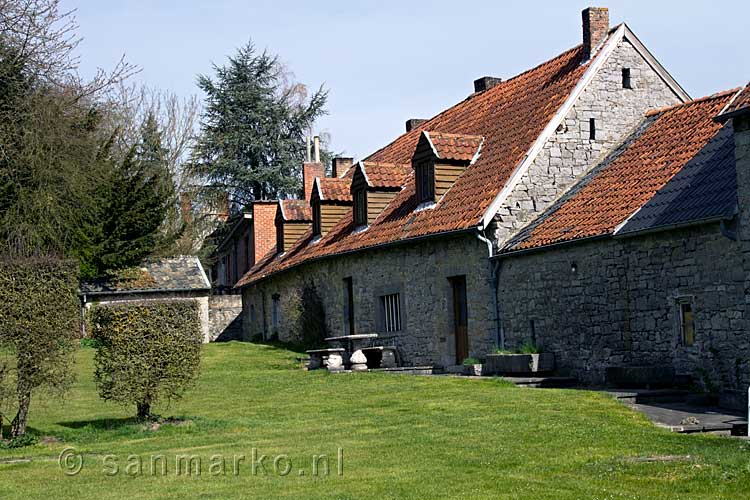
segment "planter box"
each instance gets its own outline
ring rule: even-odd
[[[538,354],[492,354],[487,356],[485,364],[485,370],[486,374],[524,374],[542,372],[550,372],[554,370],[554,353],[540,353]]]

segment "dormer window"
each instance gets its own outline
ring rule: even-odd
[[[354,194],[354,222],[356,227],[366,226],[368,224],[367,197],[366,189],[362,188],[355,191]]]
[[[421,161],[417,163],[415,168],[417,199],[419,203],[434,201],[435,195],[434,168],[434,163],[427,161]]]
[[[313,236],[321,236],[321,206],[319,201],[317,201],[312,203],[313,220],[312,231]]]

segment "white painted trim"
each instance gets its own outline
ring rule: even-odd
[[[285,200],[279,200],[279,210],[281,214],[283,220],[286,220],[286,215],[284,211],[284,205],[283,201]]]
[[[320,177],[316,177],[313,184],[313,188],[316,189],[319,197],[319,200],[323,201],[324,199],[321,187],[320,186]]]
[[[645,205],[649,201],[653,198],[654,197],[650,198],[640,206],[633,212],[624,220],[614,228],[614,230],[612,233],[613,236],[617,235],[626,224],[634,217],[640,212]]]
[[[435,147],[429,135],[428,131],[424,130],[422,132],[426,138],[432,150],[434,155],[437,159],[441,159],[436,148]]]
[[[357,164],[358,167],[361,171],[365,179],[366,183],[368,187],[372,187],[371,183],[367,175],[365,166],[363,162],[359,161]],[[353,181],[353,177],[352,175],[352,179]]]
[[[669,73],[658,61],[626,24],[620,26],[625,28],[624,36],[633,46],[636,50],[646,61],[656,73],[660,76],[667,86],[684,102],[692,100],[691,96],[684,89]]]
[[[719,113],[717,113],[716,117],[722,117],[726,112],[734,103],[739,96],[750,84],[746,84],[746,85],[739,89],[732,98],[722,109]]]
[[[479,146],[478,147],[476,152],[472,158],[469,164],[470,167],[472,165],[479,159],[484,142],[484,138],[483,136]]]
[[[424,210],[429,210],[434,208],[438,204],[434,201],[426,201],[421,203],[414,209],[414,213],[420,212]]]
[[[196,262],[199,269],[203,278],[204,282],[208,288],[211,288],[211,284],[204,269],[200,260],[198,257],[195,257]]]
[[[537,139],[528,151],[523,159],[515,169],[508,180],[486,210],[480,222],[480,228],[486,228],[502,205],[510,195],[529,168],[544,145],[555,132],[558,126],[565,118],[584,90],[593,79],[622,39],[627,28],[623,23],[613,34],[599,52],[562,106],[558,110]]]

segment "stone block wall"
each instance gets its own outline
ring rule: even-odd
[[[546,209],[594,166],[641,122],[647,110],[679,103],[679,99],[652,68],[638,53],[630,42],[623,39],[578,99],[555,134],[546,142],[528,171],[524,174],[496,215],[494,222],[496,243],[500,246]],[[622,88],[622,68],[630,68],[632,88]],[[590,139],[590,121],[593,117],[596,125],[596,139]]]
[[[691,375],[696,382],[710,388],[733,389],[745,387],[750,381],[750,335],[744,327],[745,293],[740,244],[721,235],[718,223],[649,235],[584,242],[504,258],[501,263],[498,294],[501,324],[506,338],[506,347],[513,348],[531,340],[544,350],[555,354],[558,369],[589,383],[602,383],[607,366],[673,365],[678,373]],[[678,300],[691,300],[695,318],[695,342],[693,346],[682,345]]]
[[[351,277],[353,282],[355,333],[379,333],[378,345],[396,345],[404,363],[411,365],[455,365],[455,343],[451,288],[448,277],[465,275],[467,284],[469,347],[471,356],[481,356],[492,351],[496,345],[496,328],[487,247],[473,234],[463,236],[445,237],[312,262],[245,288],[243,292],[244,336],[248,340],[257,335],[269,336],[276,333],[281,341],[293,341],[297,339],[292,322],[286,320],[295,313],[286,309],[292,302],[287,298],[306,284],[314,285],[325,306],[326,323],[331,335],[341,335],[346,332],[345,299],[346,301],[344,278]],[[387,333],[378,332],[379,296],[392,293],[401,293],[402,332]],[[278,328],[274,330],[272,326],[274,296],[278,296],[279,312]]]
[[[239,295],[212,295],[209,299],[208,307],[209,323],[209,336],[211,341],[219,341],[238,340],[242,339],[242,297]]]

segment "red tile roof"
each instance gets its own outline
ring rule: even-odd
[[[313,259],[433,234],[468,230],[478,225],[484,213],[539,136],[583,76],[590,63],[583,60],[583,50],[580,45],[532,69],[500,83],[483,92],[472,94],[466,99],[399,137],[393,142],[366,158],[367,162],[409,164],[423,129],[442,133],[485,137],[479,158],[459,176],[451,188],[432,208],[415,212],[417,204],[412,172],[408,175],[404,188],[370,226],[367,231],[352,232],[352,216],[346,216],[318,242],[309,245],[312,236],[303,237],[282,257],[262,262],[252,268],[236,286],[242,286]]]
[[[307,222],[312,221],[312,211],[308,201],[304,200],[280,200],[280,213],[285,221],[292,221]]]
[[[350,176],[345,178],[317,178],[316,181],[318,184],[320,190],[321,200],[330,201],[351,202],[352,198],[350,190],[351,184],[351,180]]]
[[[439,159],[466,161],[472,161],[479,150],[484,137],[471,135],[450,134],[438,132],[426,131],[424,132],[432,145]]]
[[[566,196],[524,232],[510,242],[508,250],[528,249],[578,239],[612,234],[618,226],[649,200],[702,149],[721,128],[713,119],[735,94],[735,90],[675,106],[653,111],[632,138],[609,157]]]
[[[750,82],[729,102],[725,109],[721,111],[720,115],[716,119],[722,121],[736,115],[741,111],[746,112],[750,110]]]
[[[369,187],[376,188],[399,188],[403,186],[412,170],[410,165],[400,165],[389,163],[365,162],[360,162],[358,166],[363,169]]]

